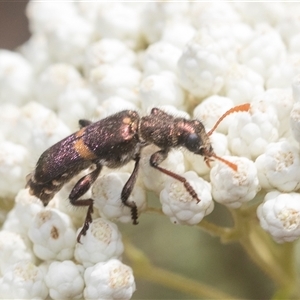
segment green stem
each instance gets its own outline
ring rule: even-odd
[[[148,213],[152,213],[156,214],[163,215],[162,209],[160,208],[151,207],[147,207],[146,212]]]
[[[241,210],[231,210],[232,215],[235,223],[235,227],[242,231],[239,241],[247,253],[257,265],[260,268],[283,290],[287,293],[288,290],[291,293],[295,291],[297,274],[295,269],[294,248],[294,243],[276,244],[266,232],[260,226],[256,218],[256,211],[251,208],[247,212],[247,209]]]
[[[171,272],[155,266],[153,266],[143,252],[134,246],[129,242],[125,240],[125,253],[130,261],[135,274],[139,277],[150,281],[170,288],[187,294],[193,297],[198,297],[196,298],[204,297],[214,299],[237,299],[232,296],[217,290],[214,287],[200,283],[199,282]]]
[[[237,240],[239,236],[239,231],[234,228],[225,227],[221,227],[204,219],[198,224],[197,225],[198,228],[200,228],[208,233],[213,236],[216,236],[221,238],[222,242],[227,242],[235,240]],[[162,215],[164,214],[160,208],[148,207],[146,211],[148,213],[152,213]]]
[[[239,233],[235,228],[223,227],[216,225],[204,219],[196,226],[199,228],[200,228],[208,233],[213,236],[217,236],[217,237],[221,238],[222,242],[226,243],[226,242],[238,239]]]
[[[266,232],[261,227],[258,222],[256,215],[257,206],[261,203],[259,201],[254,205],[233,210],[231,208],[230,211],[234,221],[234,227],[231,228],[221,227],[203,219],[197,226],[203,230],[214,236],[218,236],[222,242],[227,242],[238,241],[255,264],[261,269],[276,283],[279,288],[275,298],[279,295],[291,295],[294,293],[299,296],[300,291],[297,288],[297,274],[295,266],[294,247],[294,243],[276,244]],[[164,282],[164,285],[168,286],[172,283],[176,281],[175,288],[180,286],[177,280],[184,282],[184,280],[171,273],[166,276],[165,271],[151,266],[151,270],[155,269],[155,271],[162,275],[158,282]],[[151,281],[156,281],[151,271],[143,277],[148,276]],[[206,286],[202,286],[197,284],[200,289],[201,296],[203,296],[203,291],[206,291]],[[161,210],[152,208],[148,211],[162,214]],[[191,290],[195,283],[190,280],[186,279],[191,283]],[[215,290],[208,287],[208,290],[215,292]],[[172,282],[168,282],[167,276]],[[207,298],[209,294],[204,293]],[[158,278],[156,273],[155,277]]]

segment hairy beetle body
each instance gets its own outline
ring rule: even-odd
[[[93,199],[80,199],[88,190],[99,175],[103,166],[111,168],[119,168],[132,160],[136,162],[131,175],[122,190],[121,197],[122,203],[131,208],[132,223],[137,224],[138,213],[136,204],[128,199],[133,189],[137,177],[141,152],[142,148],[150,144],[158,146],[160,150],[152,154],[149,162],[151,166],[183,183],[186,189],[196,201],[200,201],[197,195],[185,178],[159,166],[161,162],[165,160],[170,150],[177,147],[185,147],[194,154],[202,155],[207,163],[213,158],[218,158],[236,171],[236,165],[216,156],[211,145],[209,137],[213,130],[207,133],[202,123],[198,120],[190,120],[174,117],[157,108],[152,108],[150,115],[140,118],[137,112],[129,110],[122,111],[97,122],[93,123],[87,120],[80,120],[79,123],[82,128],[78,131],[52,146],[43,153],[37,162],[35,170],[27,176],[27,185],[31,194],[39,198],[46,206],[63,185],[82,171],[93,165],[96,166],[90,173],[82,177],[73,188],[69,196],[70,203],[75,206],[87,206],[88,208],[84,225],[76,240],[80,241],[81,235],[85,235],[92,221],[93,205]],[[245,104],[231,109],[220,118],[216,125],[227,115],[236,111],[249,111],[249,105]]]
[[[133,158],[134,154],[137,150],[138,139],[137,132],[139,117],[137,113],[133,111],[123,111],[115,115],[88,125],[47,149],[41,156],[38,161],[34,172],[27,177],[27,184],[31,193],[41,199],[45,206],[63,186],[67,182],[80,172],[86,169],[95,163],[100,163],[111,168],[117,168],[129,162]]]

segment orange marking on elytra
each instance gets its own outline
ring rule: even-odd
[[[82,158],[90,160],[93,159],[97,158],[97,157],[85,144],[82,138],[86,128],[83,128],[77,132],[76,136],[80,138],[74,143],[74,148],[76,151]]]

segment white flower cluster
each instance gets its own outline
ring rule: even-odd
[[[151,144],[142,151],[139,176],[129,200],[136,203],[139,213],[147,209],[146,190],[154,191],[160,198],[163,212],[176,224],[197,224],[214,209],[214,200],[233,209],[245,206],[260,192],[265,198],[257,213],[261,226],[279,243],[292,241],[300,237],[300,149],[300,68],[299,5],[291,3],[260,4],[260,9],[254,8],[258,3],[144,2],[43,2],[30,1],[26,9],[31,33],[31,38],[15,51],[0,50],[0,198],[9,201],[16,199],[13,209],[8,213],[0,205],[0,214],[3,225],[0,232],[0,298],[45,299],[130,299],[136,289],[132,269],[121,262],[123,247],[120,231],[112,221],[131,222],[131,211],[120,202],[120,194],[134,167],[132,162],[118,170],[103,169],[99,178],[85,196],[95,200],[93,220],[86,235],[77,244],[76,237],[85,218],[85,209],[74,209],[66,200],[72,188],[85,171],[65,185],[45,209],[39,200],[24,189],[26,175],[32,171],[40,154],[56,142],[77,130],[79,118],[97,120],[125,109],[137,110],[142,115],[148,115],[152,107],[159,107],[169,114],[187,119],[194,118],[201,120],[208,131],[228,109],[247,102],[251,104],[249,112],[239,112],[228,115],[211,135],[211,143],[216,154],[238,167],[234,171],[228,164],[216,160],[209,169],[202,156],[173,148],[160,166],[179,175],[181,179],[177,180],[150,167],[149,162],[150,156],[159,149]],[[199,203],[188,191],[187,185],[196,192]]]
[[[66,200],[57,198],[46,209],[37,198],[29,195],[27,189],[21,189],[16,198],[16,204],[7,217],[0,232],[0,252],[1,256],[0,265],[1,274],[0,283],[0,294],[2,298],[15,298],[29,299],[33,298],[44,299],[49,295],[53,299],[80,299],[84,298],[89,299],[130,299],[135,289],[134,279],[131,268],[121,263],[121,257],[124,249],[120,232],[115,224],[102,218],[94,219],[86,236],[82,236],[80,244],[76,241],[77,233],[72,217],[58,208],[58,203]],[[43,263],[38,264],[38,260]],[[101,277],[96,275],[100,273]]]

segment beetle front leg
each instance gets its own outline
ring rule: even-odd
[[[197,203],[201,201],[199,199],[197,194],[193,188],[185,178],[173,172],[159,166],[159,164],[163,162],[167,157],[169,150],[170,149],[165,149],[167,150],[162,150],[158,151],[151,155],[150,160],[150,165],[161,172],[183,183],[184,186],[188,192],[197,202]]]
[[[131,215],[133,222],[134,225],[138,224],[138,212],[136,204],[134,201],[128,201],[128,199],[134,187],[137,178],[139,166],[140,156],[137,156],[135,160],[135,164],[133,172],[124,186],[121,193],[121,199],[123,204],[128,207],[131,208]]]
[[[98,164],[96,164],[96,169],[90,173],[81,178],[76,184],[73,188],[69,196],[70,203],[75,206],[88,206],[88,208],[85,221],[82,229],[79,234],[76,241],[80,242],[80,239],[81,235],[85,235],[89,227],[89,225],[92,221],[93,205],[94,200],[90,198],[88,199],[78,199],[87,192],[98,177],[102,168],[102,165]]]

